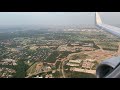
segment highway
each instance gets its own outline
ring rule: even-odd
[[[65,78],[64,67],[65,60],[63,60],[62,63],[62,72],[63,78]]]

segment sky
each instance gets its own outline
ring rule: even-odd
[[[94,18],[95,12],[0,12],[0,25],[72,25],[89,24],[94,24]],[[102,21],[107,24],[120,24],[120,12],[99,12],[101,17]]]

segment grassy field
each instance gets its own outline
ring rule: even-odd
[[[68,78],[95,78],[97,77],[93,74],[88,73],[78,72],[66,71],[65,73]]]
[[[69,60],[73,60],[80,59],[85,59],[89,56],[88,55],[81,53],[72,53],[74,54],[70,54],[68,57]]]
[[[50,63],[54,63],[59,55],[59,52],[58,51],[54,51],[50,56],[49,55],[45,61]]]
[[[117,51],[119,46],[118,45],[116,42],[102,42],[98,44],[105,50]]]

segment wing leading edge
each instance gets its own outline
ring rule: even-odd
[[[103,29],[108,32],[117,36],[120,37],[120,28],[106,24],[102,23],[102,21],[98,13],[96,13],[96,26],[97,26]]]

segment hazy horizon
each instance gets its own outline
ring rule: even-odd
[[[94,25],[95,21],[94,23],[95,17],[94,18],[95,12],[0,12],[0,26],[11,25],[86,25],[84,24],[89,25]],[[100,16],[101,16],[103,22],[107,24],[111,24],[115,25],[116,24],[120,24],[120,12],[100,12]]]
[[[4,12],[0,13],[0,25],[69,25],[73,24],[77,25],[82,24],[86,24],[87,21],[87,24],[93,24],[93,22],[91,22],[93,19],[93,15],[95,14],[90,13],[90,15],[87,11],[87,13],[77,12]],[[84,22],[84,17],[86,17],[86,18]]]

